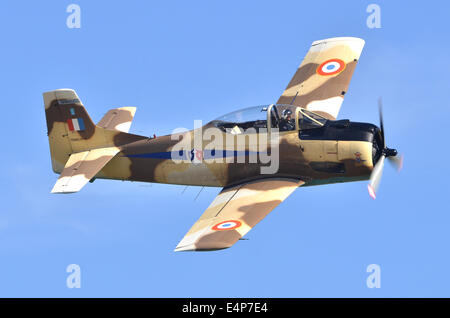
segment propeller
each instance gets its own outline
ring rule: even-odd
[[[398,154],[397,150],[386,147],[384,128],[383,120],[382,107],[382,101],[379,97],[378,104],[379,108],[380,126],[380,132],[382,144],[381,155],[374,167],[371,174],[370,179],[368,186],[368,191],[370,196],[374,199],[376,198],[376,193],[378,189],[382,176],[384,165],[386,157],[390,163],[399,171],[402,169],[403,163],[403,156]]]

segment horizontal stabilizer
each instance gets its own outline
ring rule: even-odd
[[[75,153],[70,156],[61,174],[51,192],[52,193],[70,193],[77,192],[103,168],[120,150],[118,147],[108,147],[106,148],[101,148]]]
[[[123,107],[109,110],[99,122],[97,126],[110,130],[115,130],[123,132],[128,133],[129,130],[136,111],[136,107]]]

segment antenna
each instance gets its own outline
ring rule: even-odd
[[[184,194],[184,193],[188,187],[189,186],[185,186],[185,187],[181,193],[180,194],[180,195]]]
[[[195,198],[194,201],[196,201],[196,199],[197,199],[204,188],[204,186],[202,186],[202,187]]]

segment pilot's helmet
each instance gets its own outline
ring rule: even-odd
[[[287,117],[292,115],[292,111],[289,109],[285,109],[284,111],[283,109],[282,115],[284,119],[287,119]]]

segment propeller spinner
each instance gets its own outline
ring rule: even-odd
[[[390,163],[396,167],[399,172],[402,168],[403,162],[403,156],[398,154],[397,150],[386,147],[384,128],[382,110],[382,101],[380,97],[378,101],[380,120],[380,130],[382,145],[381,154],[379,159],[373,168],[368,186],[369,195],[374,199],[376,198],[376,193],[378,189],[381,179],[384,166],[384,162],[386,157]]]

